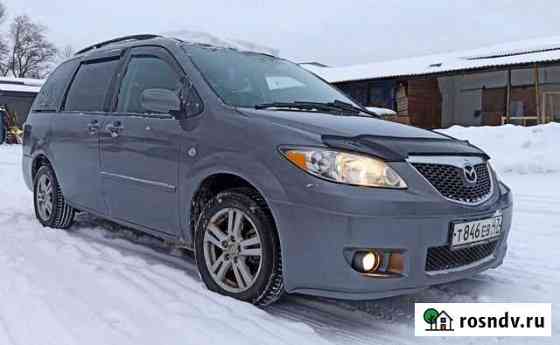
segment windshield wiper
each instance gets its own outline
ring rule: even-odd
[[[342,106],[334,102],[329,103],[313,102],[295,101],[297,102],[277,102],[267,103],[255,105],[255,109],[268,109],[273,108],[301,110],[316,111],[331,113],[342,114],[347,113],[356,114],[360,113],[356,110],[345,106]]]
[[[338,108],[324,103],[306,102],[302,102],[296,101],[298,102],[277,102],[267,103],[255,105],[255,109],[261,109],[278,108],[287,109],[308,110],[313,110],[328,111],[330,112],[339,110]]]
[[[307,110],[324,111],[322,112],[362,116],[360,113],[365,113],[371,116],[380,117],[376,114],[343,101],[336,100],[332,102],[306,102],[302,101],[290,102],[274,102],[255,105],[255,109],[264,109],[277,108],[286,109]]]

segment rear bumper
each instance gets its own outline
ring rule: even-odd
[[[311,189],[305,191],[306,197],[299,191],[297,198],[307,198],[311,201],[305,203],[273,202],[272,208],[279,226],[283,252],[285,288],[290,293],[299,293],[345,299],[375,299],[414,292],[432,285],[467,278],[485,270],[499,266],[505,257],[512,214],[512,195],[505,186],[500,186],[499,191],[485,204],[474,207],[455,204],[438,197],[424,197],[409,191],[389,191],[369,190],[370,196],[366,202],[371,215],[363,214],[364,204],[363,191],[355,192],[356,188],[331,184],[328,188],[344,189],[342,193],[316,188],[320,195]],[[428,248],[448,245],[450,222],[478,219],[494,216],[498,210],[503,216],[503,231],[493,254],[471,264],[445,271],[427,272],[425,268]],[[386,278],[366,276],[352,269],[345,253],[350,248],[382,248],[402,251],[404,258],[404,271],[401,276]],[[312,199],[323,207],[310,207]]]

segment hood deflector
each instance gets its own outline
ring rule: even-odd
[[[409,138],[367,135],[363,135],[352,137],[345,137],[329,135],[322,135],[322,142],[329,147],[362,153],[374,156],[390,162],[399,162],[404,161],[410,156],[428,155],[433,156],[438,155],[477,156],[489,160],[489,156],[477,147],[471,144],[467,141],[463,141],[443,136],[441,139],[437,138]]]

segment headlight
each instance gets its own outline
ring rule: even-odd
[[[279,151],[292,163],[303,170],[313,175],[335,182],[353,185],[372,187],[392,188],[401,189],[408,188],[403,179],[390,167],[383,161],[375,158],[349,153],[317,148],[283,148]]]

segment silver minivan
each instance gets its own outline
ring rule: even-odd
[[[37,97],[24,128],[23,171],[27,185],[34,193],[36,216],[45,227],[70,228],[76,212],[86,212],[147,233],[194,252],[203,282],[213,291],[258,305],[270,304],[287,292],[348,299],[372,299],[413,292],[431,285],[465,278],[503,263],[512,216],[512,195],[490,166],[488,154],[468,143],[431,131],[382,120],[321,79],[293,63],[268,55],[193,43],[152,35],[135,35],[104,42],[84,49],[53,71]]]

